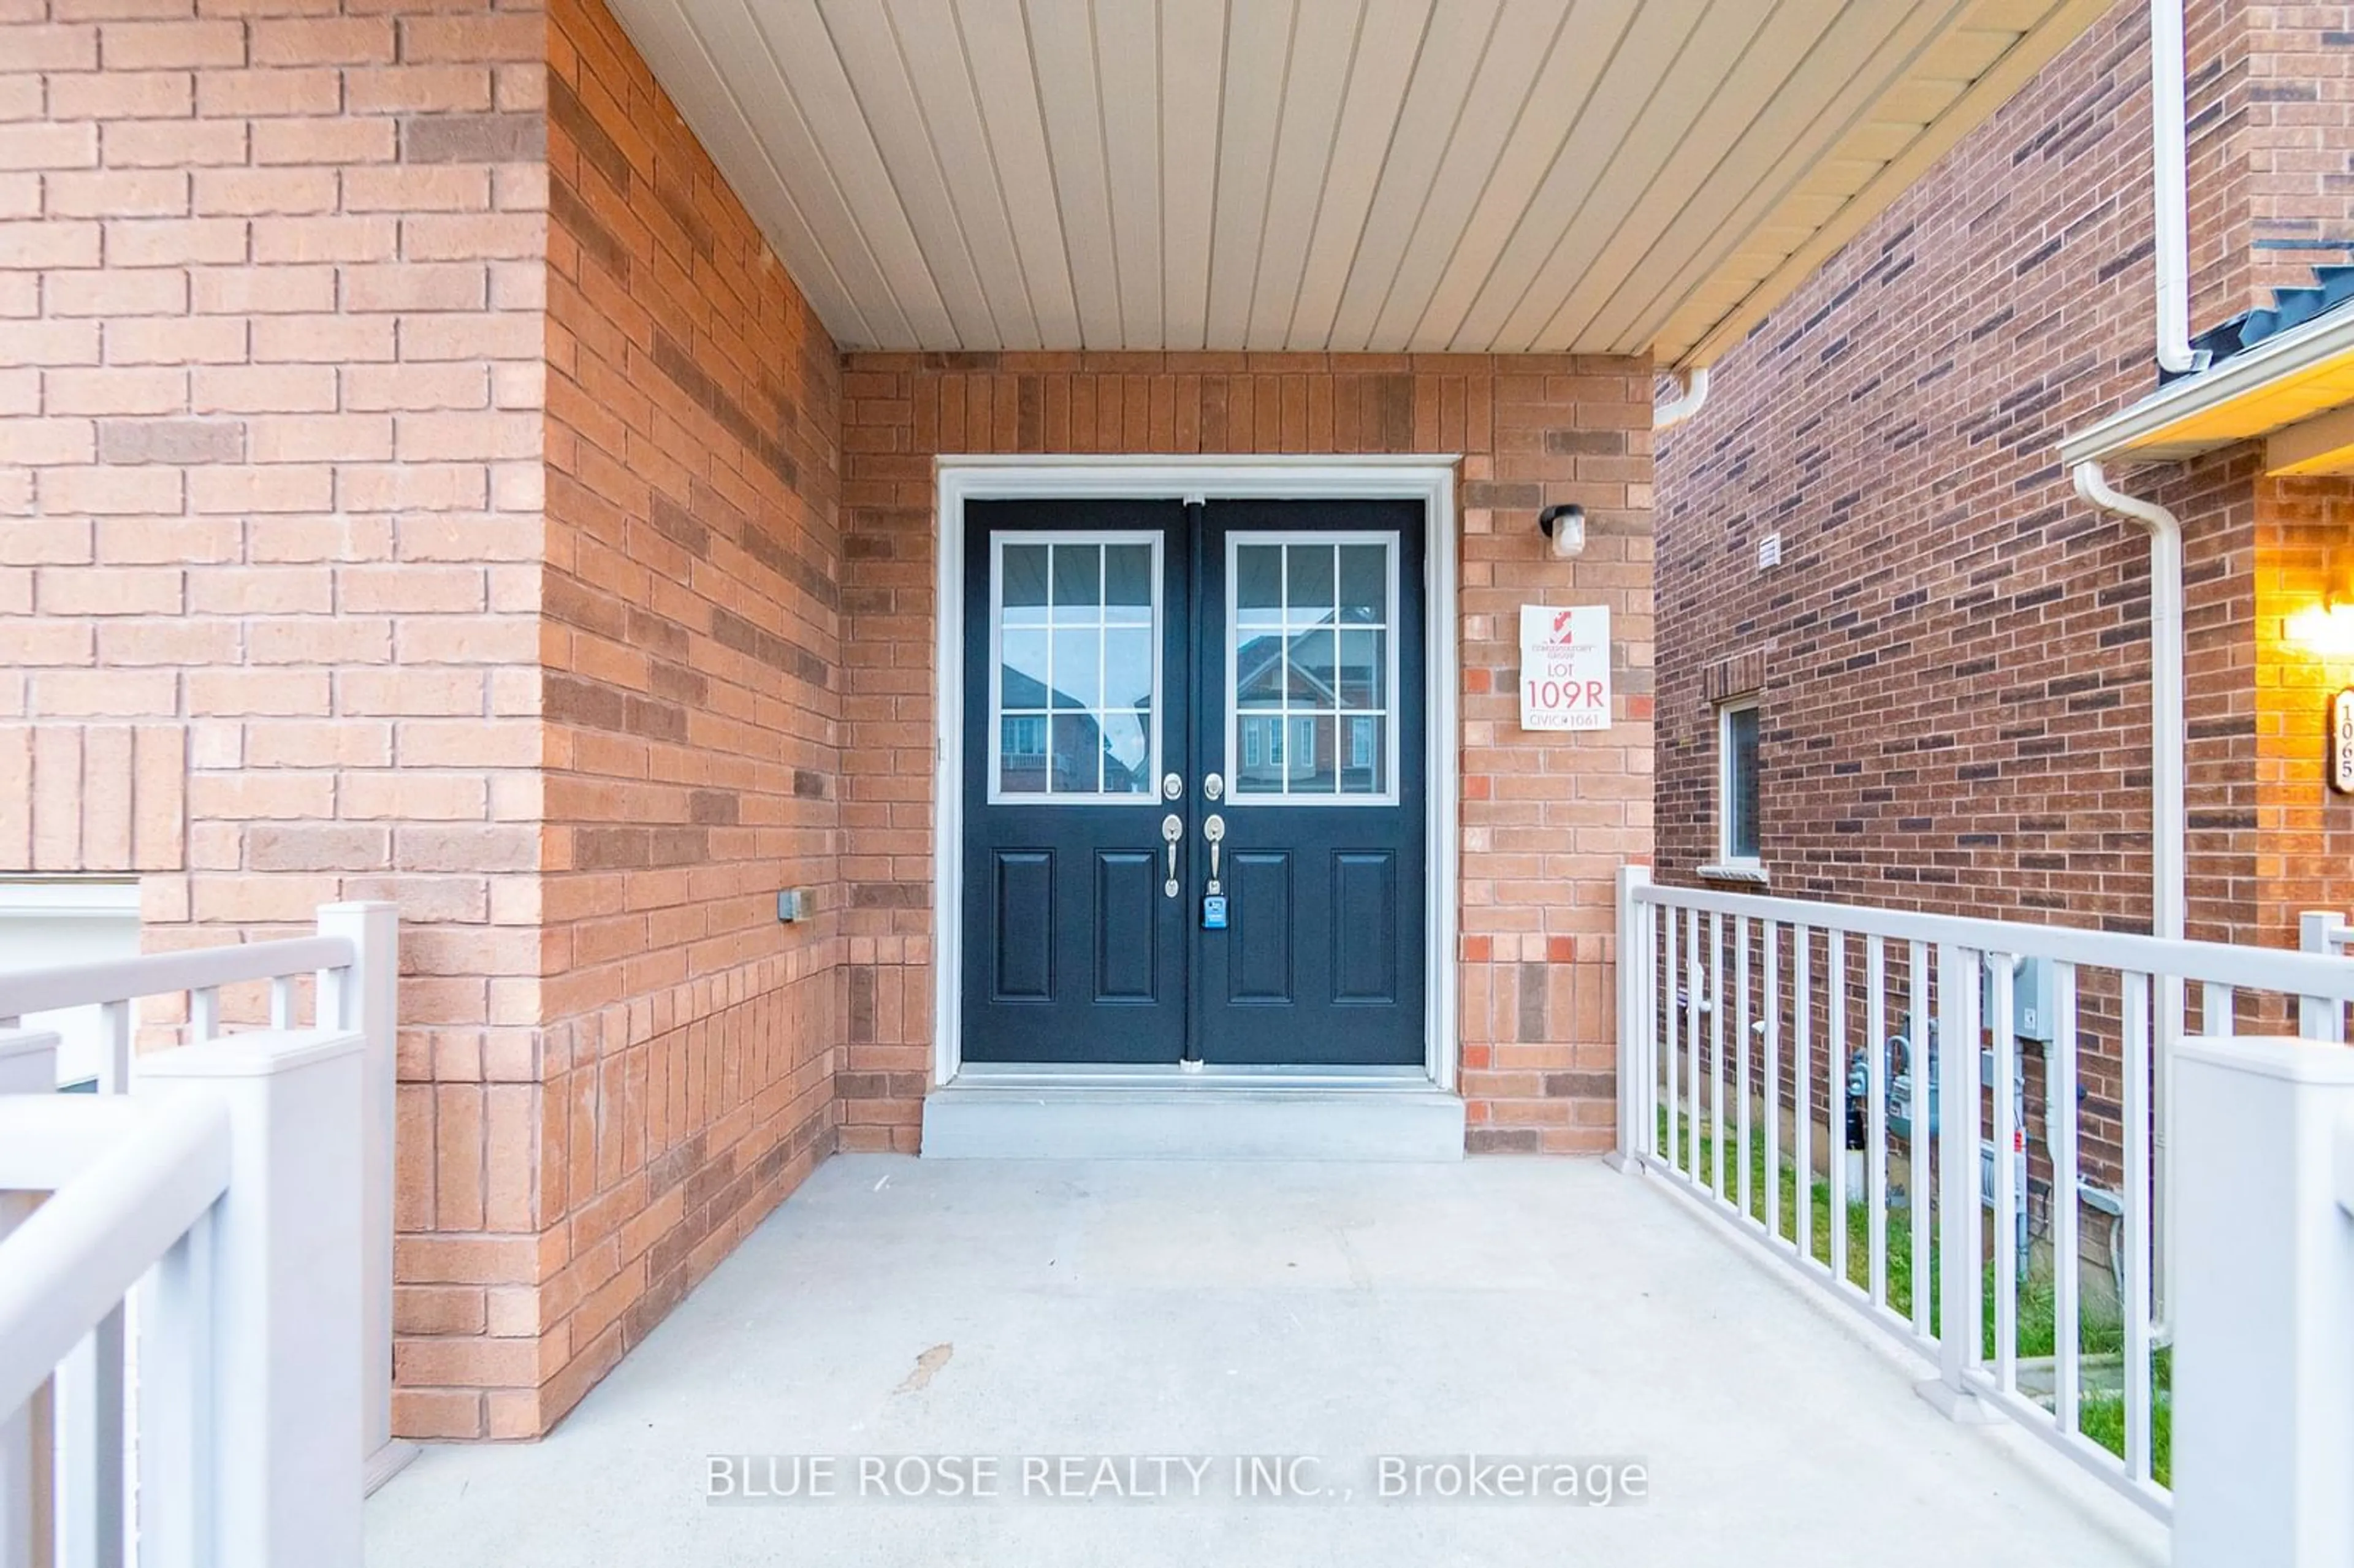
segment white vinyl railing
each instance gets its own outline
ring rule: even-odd
[[[362,1190],[361,1150],[349,1132],[361,1109],[363,1039],[353,1031],[258,1032],[146,1055],[130,1094],[97,1097],[54,1092],[54,1033],[0,1035],[0,1568],[358,1568],[362,1457],[352,1436],[362,1405],[360,1234],[351,1221]],[[79,1428],[66,1431],[59,1394],[109,1324],[119,1346],[127,1321],[136,1326],[135,1386],[116,1362]]]
[[[2306,911],[2299,916],[2300,948],[2303,951],[2341,957],[2354,953],[2354,926],[2338,911]],[[2343,1005],[2333,1008],[2322,998],[2304,998],[2300,1004],[2298,1034],[2306,1038],[2343,1044],[2347,1038],[2347,1012]]]
[[[1999,1409],[2162,1518],[2170,1512],[2173,1219],[2168,1160],[2173,1061],[2186,1038],[2294,1033],[2299,1017],[2342,1016],[2354,997],[2354,963],[2338,957],[1660,886],[1631,868],[1620,885],[1619,1158],[1660,1178],[1936,1367],[1924,1392],[1948,1411]]]
[[[395,1111],[398,926],[395,906],[378,902],[323,906],[313,936],[148,955],[118,961],[11,971],[0,968],[0,1042],[27,1015],[87,1007],[97,1013],[101,1045],[96,1087],[101,1099],[133,1092],[156,1062],[178,1053],[133,1054],[141,1002],[186,998],[185,1014],[175,1005],[152,1009],[146,1022],[184,1018],[186,1049],[201,1054],[249,1039],[224,1018],[224,994],[259,989],[255,1022],[265,1006],[270,1031],[293,1030],[303,988],[311,987],[313,1029],[351,1033],[360,1043],[361,1106],[336,1133],[357,1143],[362,1181],[345,1222],[356,1238],[362,1339],[357,1444],[366,1488],[380,1483],[411,1451],[390,1436],[393,1137]],[[103,1317],[54,1379],[58,1443],[57,1493],[73,1503],[59,1509],[61,1561],[72,1568],[108,1563],[111,1538],[80,1539],[83,1518],[124,1519],[122,1464],[128,1394],[125,1319],[119,1310]]]

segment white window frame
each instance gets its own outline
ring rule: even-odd
[[[1756,715],[1760,705],[1755,694],[1718,703],[1715,716],[1717,758],[1715,804],[1716,813],[1717,867],[1738,872],[1762,871],[1762,854],[1737,854],[1733,841],[1733,821],[1735,784],[1736,752],[1732,735],[1734,715],[1744,713]],[[1762,853],[1763,821],[1755,825]]]
[[[1287,721],[1283,733],[1285,792],[1267,793],[1229,789],[1227,801],[1236,810],[1277,807],[1394,807],[1397,804],[1400,694],[1398,680],[1401,538],[1391,530],[1230,532],[1226,541],[1225,606],[1225,633],[1222,664],[1226,715],[1224,770],[1228,781],[1238,779],[1243,764],[1242,721],[1235,660],[1239,641],[1239,550],[1247,546],[1380,546],[1384,549],[1386,603],[1381,626],[1384,639],[1383,706],[1370,713],[1357,709],[1358,716],[1381,717],[1384,723],[1384,790],[1376,793],[1292,792],[1288,789],[1296,766],[1298,726],[1305,722],[1312,758],[1315,714],[1294,715],[1288,708],[1278,711]],[[1341,768],[1345,742],[1341,731],[1352,711],[1336,707],[1335,773]],[[1269,716],[1262,710],[1253,710],[1253,716]],[[1288,641],[1288,623],[1282,630]]]
[[[1164,553],[1162,534],[1149,530],[1003,530],[991,535],[989,605],[991,641],[988,705],[988,803],[1063,806],[1151,805],[1159,800],[1158,787],[1162,772],[1165,693]],[[1129,792],[1008,791],[1002,789],[1003,561],[1007,545],[1120,546],[1147,545],[1150,548],[1151,599],[1148,627],[1152,660],[1152,705],[1148,747],[1148,790]],[[1053,769],[1055,709],[1044,711],[1047,766]],[[1098,677],[1103,673],[1100,635],[1104,629],[1098,613]],[[1051,649],[1055,630],[1050,617],[1045,629]],[[1100,715],[1101,705],[1091,710],[1062,710]]]

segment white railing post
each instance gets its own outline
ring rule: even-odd
[[[2176,1239],[2181,1254],[2174,1303],[2174,1563],[2180,1568],[2234,1568],[2243,1563],[2312,1568],[2354,1562],[2354,1053],[2296,1040],[2200,1037],[2179,1046]]]
[[[143,1058],[140,1094],[204,1094],[228,1110],[231,1132],[229,1183],[211,1215],[209,1304],[212,1364],[193,1446],[210,1457],[210,1532],[195,1560],[246,1568],[357,1568],[361,1554],[362,1457],[352,1439],[363,1402],[361,1236],[352,1219],[362,1201],[363,1155],[349,1131],[361,1118],[364,1041],[357,1033],[249,1033]],[[191,1446],[158,1432],[157,1444],[168,1453]],[[158,1420],[177,1405],[175,1399],[158,1405]]]
[[[371,1492],[414,1455],[413,1445],[394,1442],[391,1432],[394,1144],[397,1109],[397,994],[398,973],[397,906],[387,901],[324,905],[317,913],[320,936],[345,938],[353,943],[356,959],[350,970],[322,975],[318,1020],[321,1027],[355,1031],[364,1039],[362,1124],[363,1168],[361,1207],[364,1353],[366,1357],[361,1439],[366,1489]]]
[[[1915,1385],[1922,1395],[1954,1421],[1989,1425],[1996,1417],[1968,1384],[1967,1376],[1977,1361],[1980,1276],[1978,1173],[1980,1118],[1978,961],[1975,953],[1949,942],[1937,948],[1938,1056],[1936,1076],[1938,1116],[1936,1204],[1939,1376]]]
[[[1649,884],[1648,868],[1623,864],[1617,875],[1617,950],[1616,970],[1617,1009],[1617,1123],[1616,1147],[1606,1161],[1617,1170],[1640,1171],[1638,1154],[1649,1147],[1651,1134],[1642,1125],[1651,1054],[1648,1049],[1651,1019],[1644,1001],[1646,980],[1655,959],[1643,937],[1648,928],[1634,891]]]
[[[2324,997],[2305,996],[2298,999],[2298,1033],[2304,1038],[2339,1044],[2345,1043],[2345,1007],[2341,1002]],[[2338,911],[2304,911],[2299,917],[2300,948],[2305,951],[2336,956],[2348,945],[2350,934],[2346,917]]]

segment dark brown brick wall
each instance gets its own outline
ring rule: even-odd
[[[2147,10],[2123,3],[1836,258],[1715,370],[1715,395],[1699,417],[1660,439],[1659,863],[1664,877],[1688,881],[1713,853],[1714,698],[1744,684],[1761,692],[1766,861],[1776,893],[2147,930],[2150,907],[2147,545],[2142,530],[2077,501],[2057,458],[2059,440],[2153,388]],[[2344,482],[2265,482],[2250,447],[2188,464],[2113,471],[2120,486],[2172,506],[2188,536],[2190,912],[2193,935],[2281,938],[2295,899],[2354,899],[2354,877],[2306,862],[2294,888],[2282,882],[2284,849],[2334,846],[2348,812],[2319,794],[2318,694],[2333,672],[2307,657],[2284,674],[2281,621],[2320,574],[2321,537],[2344,516]],[[2194,0],[2190,19],[2196,327],[2210,324],[2334,253],[2277,249],[2283,238],[2354,235],[2344,118],[2354,105],[2354,6],[2272,7]],[[1781,535],[1782,566],[1755,570],[1758,539]]]

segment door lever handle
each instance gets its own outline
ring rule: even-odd
[[[1180,890],[1177,875],[1177,860],[1183,827],[1182,819],[1173,813],[1165,817],[1161,828],[1166,846],[1167,870],[1163,895],[1168,897],[1176,897]]]

